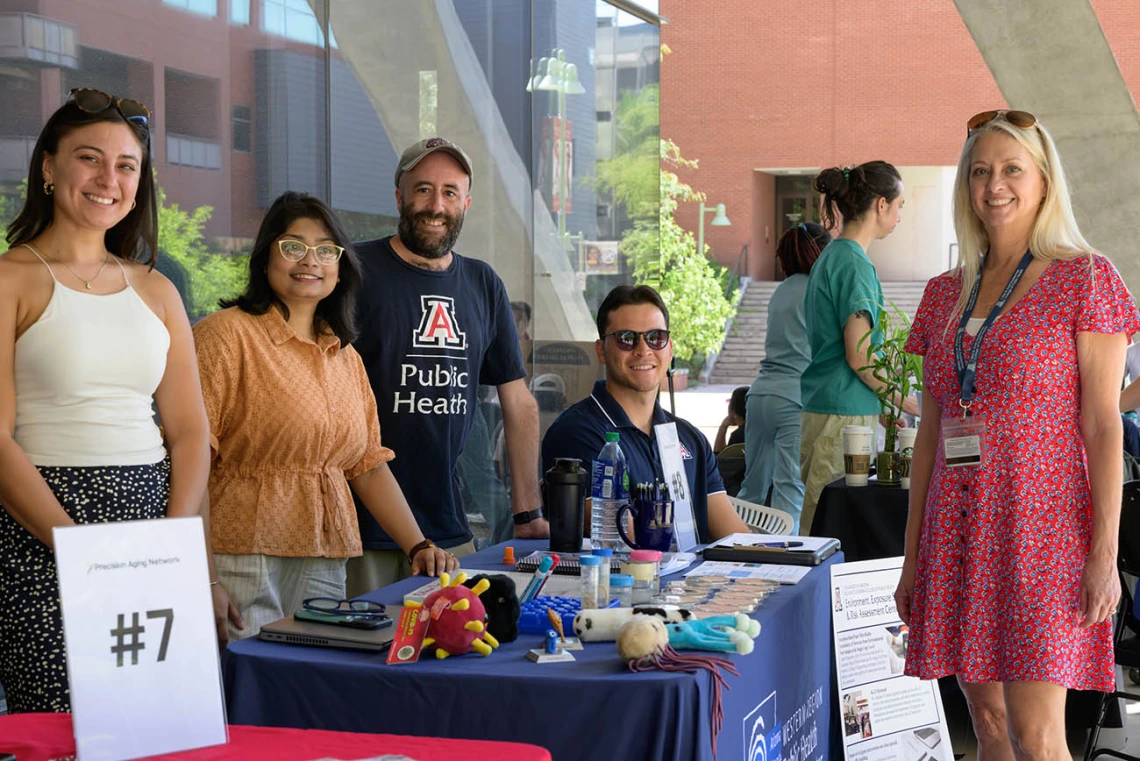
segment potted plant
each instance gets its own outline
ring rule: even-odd
[[[913,392],[921,390],[922,376],[922,361],[920,356],[907,353],[904,349],[911,328],[908,316],[890,302],[887,307],[880,309],[878,325],[860,340],[859,346],[865,351],[867,364],[859,370],[869,370],[882,385],[876,393],[881,405],[881,419],[886,429],[884,451],[878,453],[876,460],[877,482],[883,485],[900,485],[902,458],[896,447],[901,410],[893,400],[907,398]]]

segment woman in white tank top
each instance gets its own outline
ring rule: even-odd
[[[197,514],[208,475],[208,429],[188,319],[175,286],[153,269],[157,248],[157,205],[150,161],[149,111],[139,103],[91,90],[74,90],[66,103],[48,120],[33,151],[25,207],[6,232],[10,250],[0,258],[0,505],[0,676],[11,712],[67,711],[70,707],[56,570],[50,547],[55,526]],[[151,414],[155,402],[165,428],[161,433]]]

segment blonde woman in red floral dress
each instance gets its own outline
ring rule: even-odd
[[[1114,680],[1111,617],[1121,593],[1115,564],[1122,483],[1122,429],[1117,405],[1127,343],[1140,328],[1137,307],[1113,265],[1086,243],[1074,220],[1066,182],[1052,138],[1030,113],[992,110],[970,119],[955,183],[954,216],[961,252],[960,267],[929,282],[912,328],[907,350],[925,356],[922,420],[915,446],[904,567],[895,602],[910,631],[905,673],[928,680],[955,673],[967,699],[979,744],[978,759],[1069,759],[1064,730],[1064,708],[1067,689],[1112,691]]]

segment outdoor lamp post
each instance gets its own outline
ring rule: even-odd
[[[556,121],[552,139],[558,154],[558,166],[562,167],[555,178],[556,186],[553,190],[559,201],[557,212],[559,236],[564,247],[568,247],[570,239],[566,230],[566,208],[571,189],[569,157],[565,144],[567,139],[566,106],[566,96],[584,94],[586,90],[579,81],[576,64],[566,62],[565,50],[553,49],[549,57],[540,58],[534,72],[525,89],[529,92],[544,91],[556,93]]]
[[[716,212],[710,223],[711,226],[730,226],[731,222],[727,217],[725,203],[718,204],[714,207],[706,207],[703,201],[699,205],[699,218],[697,244],[697,249],[701,256],[705,255],[704,244],[704,218],[707,213]]]

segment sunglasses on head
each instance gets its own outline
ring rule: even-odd
[[[602,337],[612,337],[618,348],[627,351],[634,351],[643,336],[647,346],[651,349],[657,351],[664,349],[669,344],[670,331],[663,329],[653,329],[643,332],[628,330],[613,331]]]
[[[1010,110],[989,110],[977,114],[970,118],[967,123],[968,136],[981,127],[996,119],[1001,118],[1010,124],[1021,129],[1030,129],[1037,125],[1037,120],[1034,115],[1026,111]]]
[[[101,91],[89,88],[73,88],[70,92],[70,97],[81,111],[92,114],[97,114],[113,107],[121,114],[126,121],[139,126],[148,126],[151,115],[149,108],[136,100],[110,95]]]

